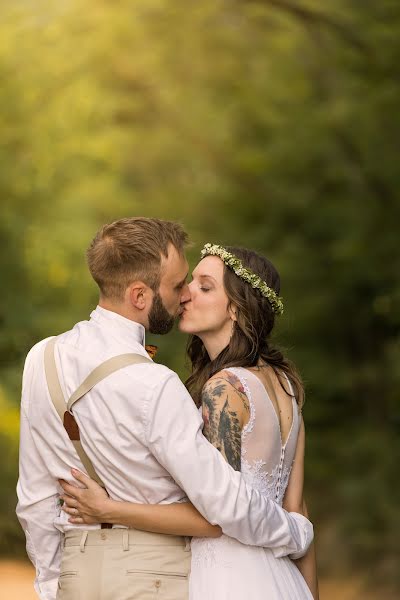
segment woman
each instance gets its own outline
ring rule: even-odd
[[[188,353],[193,367],[187,384],[195,402],[201,408],[204,422],[204,435],[222,454],[235,470],[240,470],[250,485],[280,504],[287,510],[307,514],[303,496],[304,448],[304,426],[301,414],[303,388],[295,369],[278,350],[272,348],[269,340],[276,314],[283,313],[279,274],[267,259],[250,250],[206,244],[202,252],[202,259],[193,272],[193,281],[189,284],[191,298],[184,306],[179,326],[181,331],[190,334]],[[170,505],[143,505],[112,501],[98,485],[75,470],[76,478],[89,488],[80,491],[78,500],[64,495],[66,509],[74,523],[108,522],[155,532],[192,536],[192,568],[190,580],[190,600],[240,600],[245,597],[249,600],[306,600],[319,597],[313,546],[305,556],[295,561],[288,558],[275,558],[271,550],[242,544],[222,534],[220,528],[209,524],[190,503]],[[65,485],[67,492],[72,487]]]

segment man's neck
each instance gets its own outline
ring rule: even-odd
[[[142,316],[135,311],[128,307],[122,303],[116,303],[104,298],[99,299],[98,306],[104,309],[115,313],[127,319],[140,324],[146,328],[146,325],[142,321]]]

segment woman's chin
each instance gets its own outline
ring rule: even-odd
[[[190,334],[191,333],[189,329],[180,321],[178,325],[178,330],[182,333]]]
[[[190,323],[185,322],[185,319],[181,317],[178,324],[178,330],[183,333],[188,334],[195,334],[196,332],[190,327]]]

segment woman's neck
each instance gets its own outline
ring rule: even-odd
[[[202,341],[211,361],[215,359],[228,345],[230,340],[230,336],[224,331],[217,334],[214,332],[208,334],[204,334],[199,336]]]

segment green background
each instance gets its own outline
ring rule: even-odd
[[[15,516],[18,440],[18,409],[22,366],[27,351],[37,340],[70,328],[76,321],[86,319],[98,296],[85,265],[84,252],[99,226],[123,216],[143,215],[178,220],[185,226],[195,244],[188,254],[193,268],[202,245],[206,241],[247,246],[265,253],[280,270],[286,310],[276,329],[275,339],[297,364],[306,382],[307,496],[316,530],[320,570],[331,577],[361,572],[370,588],[399,590],[400,485],[398,475],[400,415],[399,391],[400,269],[399,238],[400,41],[400,5],[398,1],[314,0],[138,0],[2,1],[0,8],[0,362],[0,477],[0,551],[6,556],[24,555],[24,540]],[[176,333],[162,339],[148,339],[163,346],[158,359],[185,376],[184,338]]]

